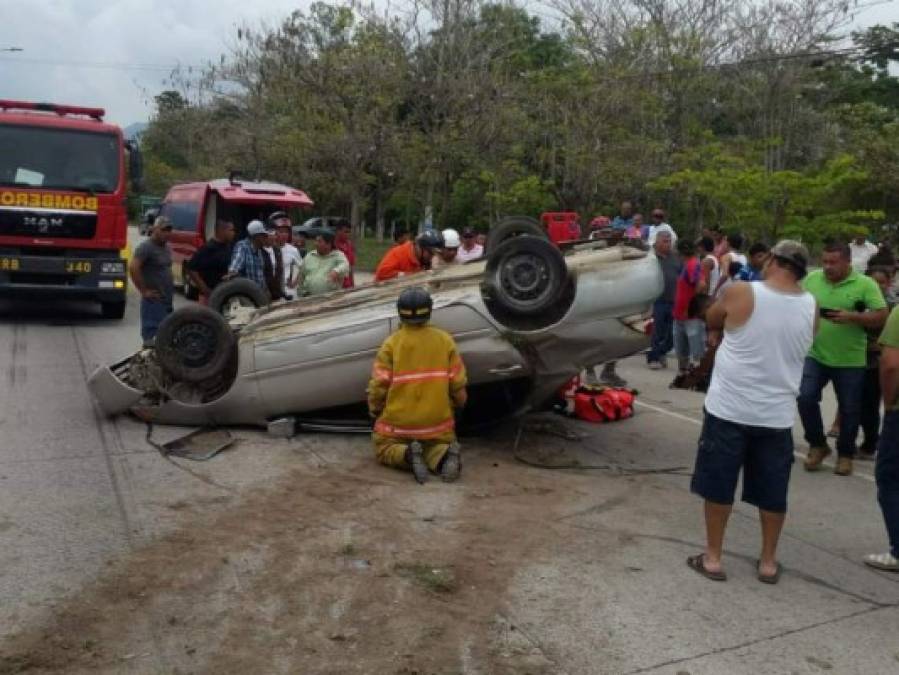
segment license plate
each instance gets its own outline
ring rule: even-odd
[[[0,257],[0,271],[16,271],[20,270],[21,266],[21,262],[18,258]]]
[[[92,270],[92,263],[87,261],[66,261],[65,266],[65,272],[71,274],[89,274]]]

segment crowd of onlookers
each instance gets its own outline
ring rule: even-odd
[[[674,350],[678,372],[671,386],[706,391],[703,426],[691,488],[705,499],[706,549],[686,561],[693,570],[715,581],[727,579],[721,560],[724,535],[740,472],[743,476],[743,500],[760,508],[762,546],[756,575],[761,582],[777,584],[782,570],[775,553],[785,516],[790,468],[793,462],[793,425],[796,407],[808,446],[803,468],[817,472],[831,453],[828,436],[836,439],[835,475],[852,475],[854,459],[874,459],[878,498],[888,531],[890,552],[866,555],[863,562],[873,567],[899,573],[899,308],[889,311],[897,305],[896,260],[888,240],[875,244],[860,235],[849,241],[825,241],[818,269],[810,269],[809,251],[799,242],[782,241],[771,247],[760,241],[749,246],[740,232],[725,233],[718,227],[704,228],[698,238],[678,237],[659,210],[653,211],[653,224],[647,226],[627,201],[616,218],[597,217],[590,225],[595,231],[614,230],[626,239],[638,239],[650,245],[659,262],[665,284],[653,307],[653,333],[647,360],[649,369],[666,369],[668,353]],[[831,383],[839,411],[827,434],[821,412],[822,391]],[[612,363],[605,365],[600,379],[612,385],[623,384]]]

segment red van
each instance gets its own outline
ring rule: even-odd
[[[243,238],[249,222],[255,219],[264,220],[275,211],[287,211],[295,222],[300,221],[300,210],[312,206],[313,202],[303,191],[276,183],[243,180],[232,177],[224,179],[175,185],[167,193],[160,207],[158,215],[168,217],[174,225],[170,240],[173,262],[173,275],[188,297],[196,295],[189,286],[189,279],[185,272],[185,264],[205,241],[213,236],[215,224],[218,219],[230,220],[236,227],[238,239]]]
[[[581,227],[578,213],[574,212],[545,212],[541,214],[541,223],[545,229],[551,241],[557,244],[567,241],[577,240],[581,239]]]

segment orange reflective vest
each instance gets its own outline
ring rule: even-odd
[[[375,274],[375,280],[380,281],[395,278],[401,273],[408,274],[421,271],[422,267],[415,252],[414,241],[410,241],[393,247],[386,253],[378,265]]]
[[[398,330],[385,340],[376,357],[368,389],[368,402],[370,411],[377,416],[374,431],[380,435],[417,439],[426,439],[438,437],[454,430],[454,416],[452,395],[465,387],[467,380],[466,372],[453,338],[444,331],[427,325],[417,326],[402,324]]]

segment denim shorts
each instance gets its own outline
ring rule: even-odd
[[[732,505],[741,468],[743,472],[743,485],[742,500],[765,511],[785,513],[787,509],[787,493],[792,465],[794,461],[792,428],[776,429],[744,425],[721,419],[706,412],[699,444],[694,472],[691,482],[691,491],[712,503]]]

